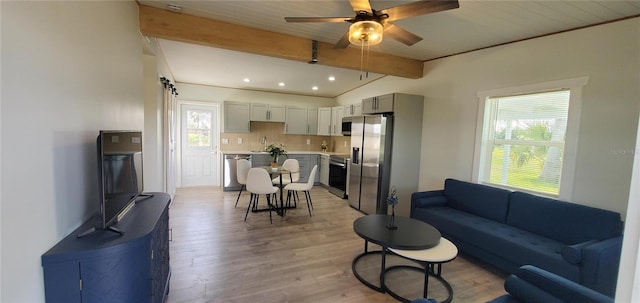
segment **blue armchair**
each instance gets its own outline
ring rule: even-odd
[[[507,277],[504,288],[509,293],[486,303],[537,303],[541,302],[550,303],[613,303],[614,299],[574,282],[554,274],[530,265],[524,265],[518,269],[516,273]]]

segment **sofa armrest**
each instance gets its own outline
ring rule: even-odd
[[[411,209],[418,208],[423,208],[435,206],[443,206],[447,204],[447,199],[444,195],[444,190],[433,190],[435,191],[430,191],[416,192],[412,193],[411,198]]]
[[[622,236],[619,236],[594,243],[590,245],[583,247],[582,252],[581,275],[581,284],[593,289],[609,296],[614,296],[615,292],[622,245]]]
[[[560,300],[560,302],[577,303],[614,303],[613,299],[602,294],[596,291],[557,275],[530,265],[526,265],[519,268],[516,274],[517,278],[527,282],[534,287],[521,287],[520,283],[510,282],[520,287],[515,287],[510,286],[511,290],[507,289],[507,284],[505,281],[505,289],[524,302],[530,302],[521,297],[521,295],[531,295],[535,289],[541,290],[551,296]],[[544,298],[545,295],[537,293],[538,298]],[[540,302],[553,302],[545,300]],[[517,293],[523,289],[523,293]],[[514,290],[517,294],[512,293]]]
[[[505,289],[519,300],[523,302],[557,302],[580,303],[614,303],[613,298],[608,297],[594,290],[562,277],[531,265],[525,265],[520,267],[513,278],[509,277],[505,283]]]
[[[564,303],[564,302],[532,284],[514,275],[510,275],[505,281],[504,288],[514,300],[510,300],[524,303]],[[508,301],[507,298],[503,298],[502,301]]]
[[[573,245],[565,246],[561,251],[561,255],[564,259],[566,261],[572,264],[577,264],[581,262],[583,258],[583,250],[587,247],[598,242],[600,242],[596,240],[591,240]]]

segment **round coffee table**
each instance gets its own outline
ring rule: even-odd
[[[368,215],[356,219],[353,224],[354,232],[365,240],[364,247],[364,252],[356,256],[352,262],[352,270],[356,278],[362,283],[372,289],[384,293],[386,289],[384,282],[386,252],[388,248],[407,250],[424,250],[438,245],[441,235],[439,231],[429,224],[422,221],[406,217],[395,216],[395,221],[396,229],[391,229],[387,227],[392,216],[384,215]],[[371,254],[381,254],[381,270],[379,278],[380,286],[376,286],[362,277],[356,270],[356,264],[360,258]],[[374,251],[368,251],[368,242],[380,245],[383,249]]]
[[[406,250],[389,248],[389,251],[404,258],[417,262],[422,266],[421,268],[408,265],[396,265],[385,269],[385,274],[390,271],[398,269],[408,269],[420,271],[424,271],[424,280],[423,297],[427,298],[429,276],[432,276],[442,283],[448,292],[448,297],[441,303],[447,303],[451,302],[453,295],[453,291],[451,286],[442,276],[442,264],[451,261],[456,258],[458,251],[457,247],[451,242],[445,238],[441,238],[438,245],[428,249],[420,250]],[[403,302],[410,302],[410,300],[400,296],[388,288],[384,288],[386,292],[396,299]]]

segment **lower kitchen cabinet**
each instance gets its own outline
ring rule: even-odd
[[[170,196],[165,193],[152,193],[153,197],[137,202],[127,215],[113,227],[125,232],[121,235],[103,230],[98,230],[81,238],[76,236],[94,225],[94,221],[90,220],[59,242],[42,256],[42,264],[44,272],[45,292],[46,302],[144,302],[162,303],[169,290],[170,267],[169,262],[169,210]]]

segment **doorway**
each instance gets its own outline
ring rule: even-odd
[[[219,148],[218,144],[219,138],[219,108],[218,104],[205,105],[203,104],[191,104],[183,103],[180,107],[181,129],[180,133],[181,147],[180,168],[181,187],[202,186],[215,186],[219,185]]]

